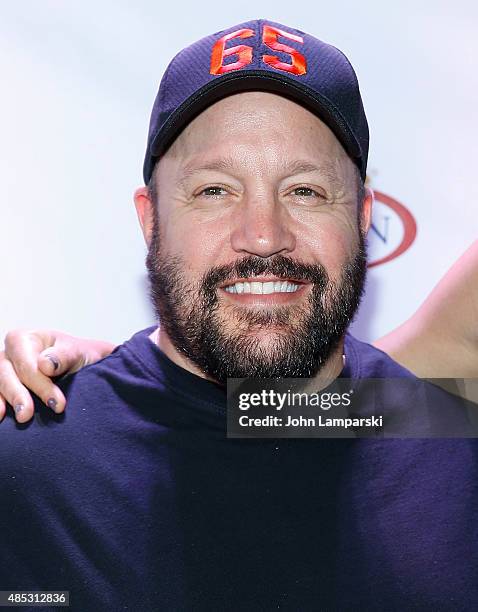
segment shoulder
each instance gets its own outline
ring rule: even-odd
[[[105,391],[109,393],[112,388],[121,390],[123,386],[134,388],[145,386],[150,380],[161,379],[161,364],[151,360],[152,344],[148,337],[151,328],[135,333],[131,338],[115,348],[111,354],[92,364],[84,367],[79,371],[55,381],[69,397],[81,395],[83,390],[87,389],[90,397],[98,397]]]
[[[35,440],[35,444],[54,436],[55,446],[62,438],[68,438],[69,432],[74,432],[75,436],[80,436],[80,432],[97,429],[98,410],[101,410],[102,428],[108,421],[108,415],[113,415],[122,404],[121,389],[126,384],[131,385],[135,381],[139,382],[141,369],[135,363],[135,358],[129,353],[126,343],[116,348],[110,355],[93,364],[84,367],[76,373],[66,375],[55,379],[55,383],[63,392],[68,400],[65,412],[58,415],[44,405],[40,398],[32,394],[35,407],[34,418],[25,424],[18,424],[9,410],[0,427],[0,451],[5,450],[9,440],[15,446],[20,443]]]
[[[353,378],[370,379],[369,384],[362,385],[361,390],[368,402],[372,397],[379,398],[378,405],[389,417],[393,414],[396,421],[394,425],[403,437],[417,437],[419,433],[427,438],[476,438],[477,427],[473,419],[468,416],[475,413],[477,406],[451,389],[447,390],[436,385],[438,381],[420,378],[395,361],[383,351],[369,344],[347,335],[345,346],[346,354],[353,355],[356,367]],[[376,379],[382,379],[379,384]]]
[[[346,334],[344,347],[346,356],[352,363],[351,372],[351,377],[358,378],[417,378],[412,372],[401,365],[393,359],[386,353],[368,343],[358,340],[350,334]]]

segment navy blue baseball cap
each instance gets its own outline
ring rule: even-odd
[[[365,180],[369,142],[369,132],[356,75],[349,61],[340,50],[310,35],[296,29],[266,20],[254,20],[245,22],[201,39],[179,52],[170,63],[164,74],[152,109],[143,174],[145,183],[149,182],[156,162],[191,120],[218,100],[235,93],[258,90],[280,94],[301,104],[319,117],[333,132],[360,171],[361,177]]]

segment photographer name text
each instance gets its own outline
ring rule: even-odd
[[[383,425],[383,416],[359,417],[354,418],[350,417],[340,418],[327,418],[320,415],[317,417],[308,417],[300,416],[294,417],[288,416],[286,420],[281,417],[269,415],[261,418],[256,418],[245,415],[239,416],[239,425],[242,427],[264,427],[268,428],[275,427],[305,427],[309,428],[322,427],[329,427],[349,429],[350,428],[381,428]]]

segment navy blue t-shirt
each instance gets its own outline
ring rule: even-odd
[[[107,358],[60,382],[68,397],[66,414],[57,416],[37,402],[35,419],[28,425],[18,425],[10,415],[0,426],[0,590],[69,590],[72,610],[190,611],[194,610],[286,611],[469,611],[478,609],[478,496],[477,441],[473,439],[438,440],[406,439],[227,439],[226,434],[226,390],[177,366],[148,338],[151,328],[137,334]],[[410,373],[377,349],[347,336],[345,345],[346,367],[342,375],[352,378],[412,377]]]

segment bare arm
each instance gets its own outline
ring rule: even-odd
[[[373,344],[420,377],[453,378],[478,378],[478,239],[468,249],[443,277],[414,315],[402,325]]]

